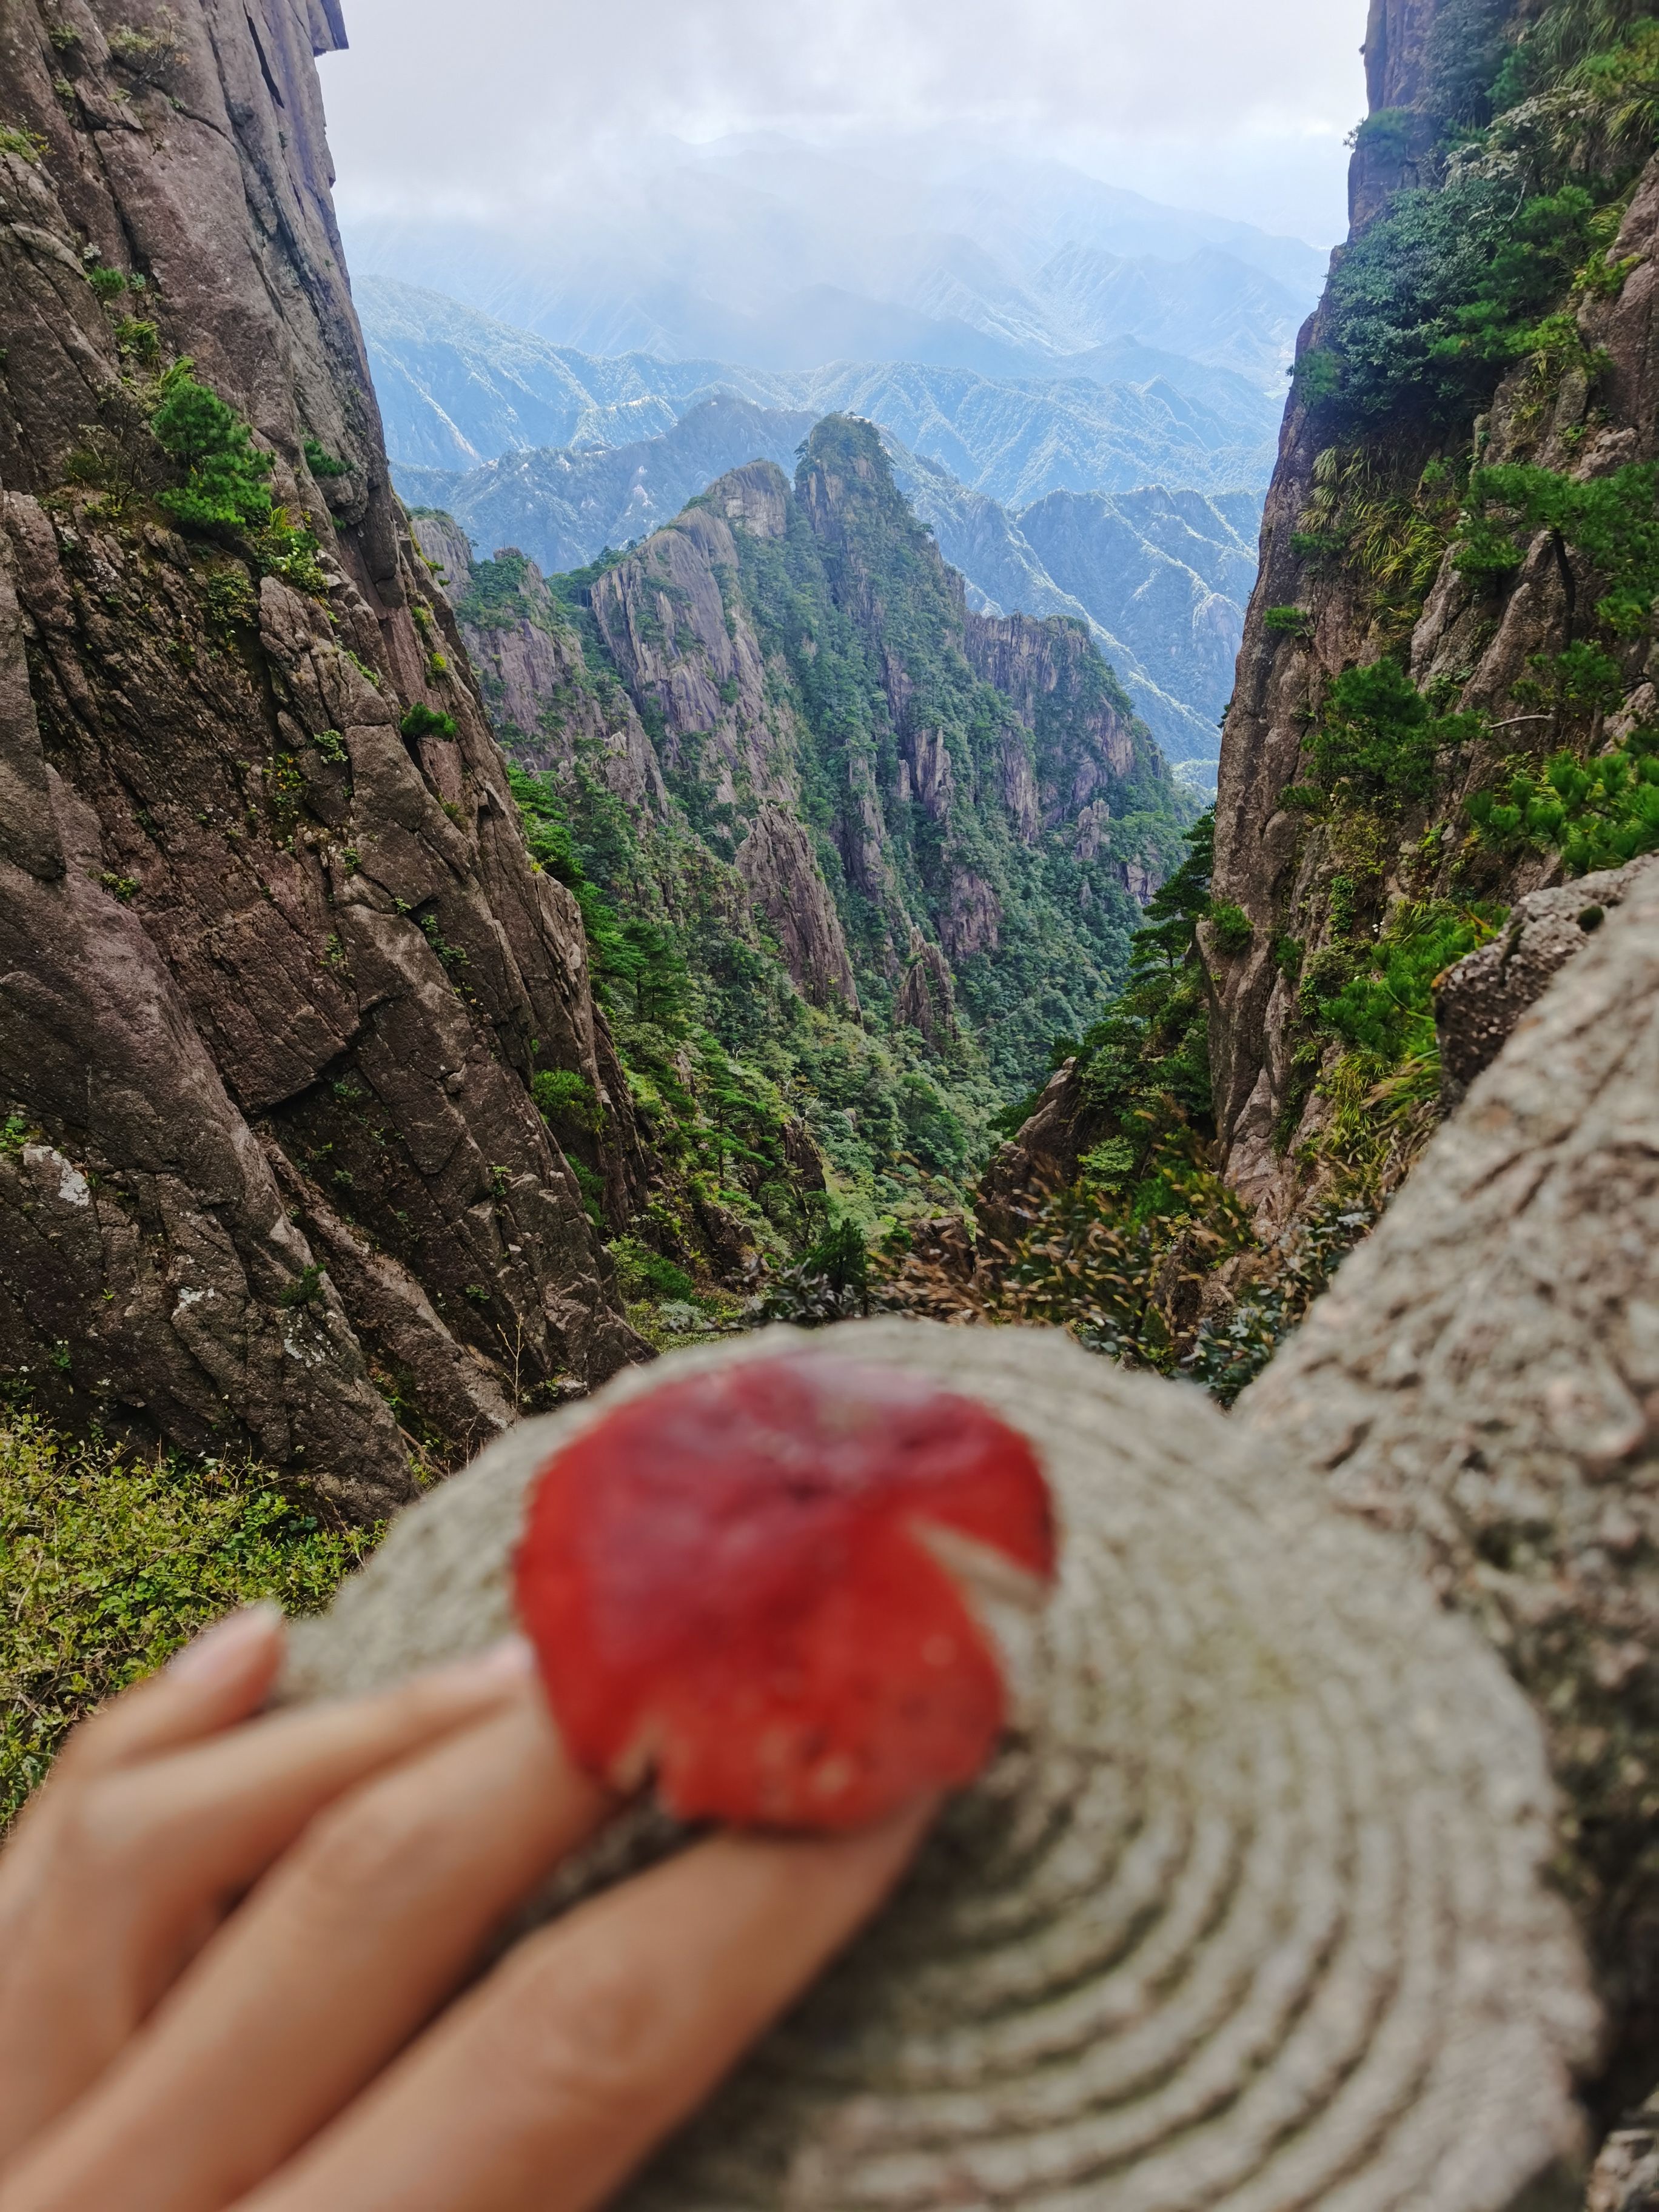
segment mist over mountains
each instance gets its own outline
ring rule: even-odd
[[[982,611],[1085,619],[1164,752],[1204,783],[1243,631],[1265,486],[1275,461],[1286,361],[1324,270],[1322,253],[1233,221],[1171,209],[1053,162],[975,154],[915,139],[829,152],[778,137],[653,149],[581,223],[529,229],[500,219],[356,225],[357,297],[400,491],[411,504],[453,511],[481,554],[515,545],[553,574],[659,530],[720,474],[763,458],[793,473],[797,447],[826,415],[860,416],[878,426],[899,485]]]
[[[775,410],[863,415],[973,489],[1018,505],[1059,489],[1125,491],[1152,483],[1218,490],[1266,484],[1274,459],[1282,398],[1263,392],[1244,378],[1124,339],[1096,350],[1090,374],[1009,380],[916,362],[839,362],[802,373],[769,372],[741,362],[589,355],[508,326],[429,289],[373,276],[357,282],[356,295],[392,454],[399,462],[464,470],[521,449],[622,445],[667,430],[696,400],[722,391]]]
[[[670,143],[645,147],[601,195],[586,194],[580,224],[526,209],[521,223],[483,216],[358,218],[346,226],[353,266],[434,289],[556,344],[605,356],[643,352],[669,361],[721,360],[772,372],[807,372],[828,362],[912,362],[1000,379],[1096,372],[1090,356],[1127,338],[1246,377],[1279,406],[1296,331],[1316,300],[1328,258],[1314,247],[1229,219],[1169,208],[1065,166],[921,137],[825,149],[780,136],[750,136],[696,148]]]

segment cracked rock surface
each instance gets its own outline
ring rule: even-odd
[[[585,1192],[530,1098],[538,1069],[579,1071],[609,1110],[589,1170],[616,1224],[642,1182],[633,1110],[589,983],[580,912],[568,890],[534,869],[452,617],[393,499],[334,217],[314,55],[343,40],[328,0],[183,0],[161,51],[136,64],[116,5],[25,1],[0,15],[0,81],[27,152],[0,152],[0,1360],[52,1415],[222,1454],[251,1450],[362,1517],[411,1492],[410,1439],[440,1465],[461,1460],[520,1406],[556,1403],[639,1356]],[[146,380],[180,357],[250,425],[280,509],[318,541],[314,572],[291,572],[246,538],[181,534],[154,495],[173,478],[147,428]]]
[[[1659,2049],[1659,868],[1634,874],[1620,904],[1520,1026],[1425,1156],[1385,1218],[1237,1410],[1242,1424],[1294,1462],[1314,1465],[1343,1507],[1405,1542],[1446,1603],[1476,1620],[1542,1716],[1571,1820],[1559,1872],[1585,1916],[1620,2035],[1615,2083],[1629,2096],[1648,2088]]]

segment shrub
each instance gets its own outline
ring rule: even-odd
[[[127,24],[120,25],[108,35],[108,50],[112,60],[142,85],[153,88],[166,83],[186,56],[178,20],[170,8],[162,8],[153,27],[146,29]]]
[[[1443,746],[1474,737],[1480,726],[1478,716],[1437,716],[1396,660],[1386,659],[1343,672],[1333,684],[1310,743],[1315,781],[1328,794],[1341,786],[1359,800],[1398,807],[1432,797],[1436,755]]]
[[[300,1309],[322,1305],[325,1302],[324,1279],[325,1273],[319,1262],[309,1262],[302,1269],[300,1274],[277,1293],[276,1303],[283,1308]]]
[[[634,1299],[647,1297],[689,1303],[696,1295],[695,1279],[682,1267],[631,1237],[622,1237],[611,1248],[625,1296]]]
[[[143,368],[153,368],[158,362],[160,352],[159,328],[155,321],[126,316],[115,325],[114,336],[118,349],[122,354],[136,361]]]
[[[48,142],[38,134],[25,130],[0,125],[0,154],[9,154],[36,166],[49,152]]]
[[[604,1110],[588,1078],[574,1069],[543,1070],[535,1074],[531,1084],[532,1095],[541,1114],[547,1121],[598,1133],[604,1127]]]
[[[331,1531],[305,1506],[283,1495],[269,1470],[154,1453],[142,1458],[109,1441],[71,1442],[26,1412],[0,1410],[0,1824],[9,1819],[40,1781],[66,1729],[104,1698],[155,1667],[214,1618],[252,1601],[273,1598],[294,1614],[318,1611],[372,1546],[374,1536]]]
[[[1491,938],[1503,915],[1497,908],[1459,908],[1444,902],[1420,902],[1402,907],[1379,942],[1364,954],[1364,964],[1329,995],[1316,998],[1317,1014],[1324,1026],[1376,1059],[1381,1072],[1408,1058],[1435,1059],[1437,1051],[1431,986],[1445,969]]]
[[[128,279],[122,271],[111,266],[100,264],[91,266],[86,272],[87,282],[100,301],[108,304],[125,295],[128,288]]]
[[[320,562],[320,545],[309,527],[290,522],[286,509],[276,509],[267,526],[253,533],[252,546],[261,573],[273,575],[301,592],[319,598],[325,592],[330,580]]]
[[[1506,365],[1539,349],[1540,319],[1559,301],[1602,235],[1594,196],[1576,184],[1516,204],[1512,185],[1490,177],[1458,173],[1443,188],[1407,190],[1344,252],[1332,275],[1322,346],[1304,356],[1297,371],[1298,392],[1353,431],[1398,417],[1416,418],[1440,429],[1462,426],[1490,395]]]
[[[1297,606],[1286,605],[1267,609],[1263,617],[1264,628],[1270,633],[1287,635],[1301,638],[1310,636],[1312,628],[1312,616],[1309,611]]]
[[[1356,149],[1376,155],[1385,161],[1403,160],[1410,149],[1414,119],[1411,110],[1398,108],[1380,109],[1365,117],[1352,134],[1350,142]]]
[[[1523,556],[1516,534],[1548,528],[1588,558],[1610,586],[1596,607],[1597,617],[1620,635],[1637,635],[1648,623],[1659,587],[1659,463],[1635,463],[1602,477],[1584,483],[1532,465],[1515,464],[1477,470],[1470,478],[1462,542],[1455,564],[1470,575],[1501,574],[1516,568]],[[1493,507],[1512,520],[1494,520]]]
[[[829,1228],[795,1267],[781,1277],[764,1303],[762,1318],[812,1327],[870,1311],[871,1287],[870,1252],[864,1233],[856,1221],[848,1216]]]
[[[228,628],[253,623],[258,617],[258,598],[245,570],[237,568],[217,571],[208,579],[203,592],[209,622],[217,628]]]
[[[1565,289],[1591,250],[1595,204],[1593,195],[1576,184],[1526,200],[1495,246],[1473,298],[1450,310],[1449,328],[1433,343],[1433,357],[1441,362],[1503,366],[1539,348],[1539,319]],[[1575,325],[1569,347],[1577,343]]]
[[[1126,1206],[1137,1222],[1162,1203],[1170,1142],[1183,1146],[1194,1132],[1204,1140],[1212,1133],[1212,1096],[1204,974],[1198,951],[1197,926],[1217,911],[1211,896],[1214,817],[1206,813],[1187,835],[1187,857],[1147,906],[1145,921],[1131,944],[1129,976],[1123,988],[1085,1033],[1078,1054],[1085,1109],[1102,1125],[1102,1142],[1120,1139],[1130,1147],[1132,1164],[1123,1177]]]
[[[429,736],[453,738],[457,734],[457,725],[453,715],[434,710],[422,702],[416,702],[403,716],[399,724],[400,732],[405,739],[416,740]]]
[[[304,442],[303,451],[307,465],[313,477],[320,481],[343,477],[354,472],[355,465],[348,460],[343,460],[330,455],[319,441],[313,437],[307,437]]]
[[[1498,847],[1524,843],[1561,852],[1570,877],[1617,866],[1659,848],[1659,731],[1640,729],[1621,746],[1584,763],[1563,750],[1539,769],[1516,768],[1504,785],[1470,798],[1468,811],[1483,842]]]
[[[1218,902],[1212,904],[1208,914],[1212,938],[1218,950],[1226,957],[1237,957],[1248,950],[1254,938],[1254,928],[1248,916],[1239,906],[1231,902]]]
[[[185,528],[202,530],[262,526],[270,523],[273,505],[264,483],[273,466],[271,457],[253,446],[250,431],[230,407],[191,374],[191,363],[183,360],[165,374],[158,387],[159,401],[150,418],[150,428],[162,448],[187,471],[184,485],[158,493],[158,502]]]

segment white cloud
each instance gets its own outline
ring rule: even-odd
[[[324,64],[343,208],[362,216],[469,210],[580,222],[618,169],[664,135],[696,141],[754,129],[799,133],[815,139],[954,131],[1054,154],[1110,180],[1328,243],[1341,228],[1342,138],[1361,109],[1364,0],[346,0],[352,51]]]

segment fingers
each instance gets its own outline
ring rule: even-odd
[[[163,1670],[116,1698],[73,1733],[58,1761],[54,1782],[89,1777],[201,1740],[251,1716],[262,1705],[274,1683],[284,1650],[285,1625],[278,1606],[261,1604],[228,1616],[188,1645]]]
[[[459,2002],[354,2108],[240,2207],[240,2212],[583,2212],[605,2202],[629,2172],[692,2110],[882,1901],[918,1843],[932,1809],[924,1807],[872,1832],[823,1841],[720,1837],[595,1899],[517,1948],[488,1981]]]
[[[159,1674],[125,1692],[72,1731],[47,1782],[23,1813],[0,1863],[0,1958],[9,1948],[10,1923],[30,1908],[36,1883],[55,1856],[50,1833],[60,1803],[82,1784],[152,1754],[211,1737],[258,1711],[268,1694],[282,1660],[286,1628],[278,1608],[261,1605],[232,1615],[200,1636]]]
[[[277,1607],[258,1606],[233,1615],[207,1631],[158,1674],[122,1693],[72,1732],[46,1784],[26,1809],[0,1859],[0,2161],[16,2141],[32,2102],[21,2085],[31,2070],[49,2070],[52,2023],[64,2014],[40,1991],[38,2010],[27,1992],[28,1960],[46,1954],[67,1909],[79,1923],[94,1900],[69,1899],[63,1834],[88,1784],[154,1753],[215,1736],[259,1709],[281,1666],[286,1628]],[[103,1992],[104,1978],[96,1976],[71,2008],[84,2017],[93,1988]],[[35,2068],[16,2047],[20,2038],[33,2051]]]
[[[185,1725],[185,1703],[197,1717],[235,1703],[260,1670],[247,1649],[222,1672],[184,1669],[147,1704],[141,1727],[111,1730],[46,1794],[29,1830],[0,1863],[6,1877],[0,1944],[0,2163],[81,2095],[132,2034],[234,1903],[326,1806],[356,1784],[522,1693],[530,1654],[518,1643],[374,1698],[271,1717],[145,1759],[134,1746],[159,1745]]]
[[[489,1934],[546,1872],[602,1821],[615,1802],[568,1764],[539,1694],[526,1681],[509,1706],[352,1791],[318,1819],[173,1993],[98,2090],[21,2169],[5,2197],[6,2212],[118,2203],[124,2212],[214,2212],[243,2194],[328,2121],[403,2046],[474,1966]]]

